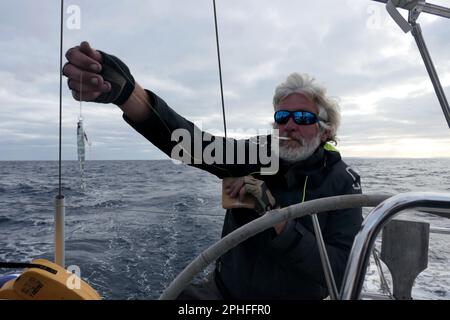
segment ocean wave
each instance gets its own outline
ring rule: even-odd
[[[66,197],[66,246],[68,263],[79,265],[91,284],[106,298],[121,299],[132,298],[136,299],[157,298],[161,292],[182,269],[205,248],[220,238],[224,212],[220,202],[220,181],[211,175],[194,168],[172,165],[170,161],[143,162],[121,162],[96,161],[89,162],[85,177],[88,189],[80,190],[80,179],[77,162],[64,163],[63,193]],[[3,208],[0,214],[0,259],[23,260],[39,257],[53,257],[53,230],[54,198],[58,193],[55,163],[26,164],[13,162],[2,165],[9,175],[0,182],[0,204]],[[421,165],[417,161],[375,160],[362,159],[355,161],[362,180],[364,193],[396,193],[406,191],[422,191],[436,187],[450,192],[450,176],[444,174],[448,169],[448,162],[438,161]],[[421,288],[421,297],[447,299],[443,292],[449,292],[450,284],[442,279],[450,279],[448,268],[448,235],[433,234],[430,239],[429,262],[430,277],[420,280],[417,286]],[[375,268],[369,270],[367,287],[375,289],[380,280]],[[450,223],[419,214],[418,219],[443,227]],[[365,216],[372,208],[364,208]]]
[[[84,239],[71,239],[66,242],[66,246],[67,250],[73,253],[79,252],[84,252],[90,255],[97,253],[103,253],[107,247],[108,240],[106,239],[82,238]]]
[[[32,185],[25,183],[18,183],[16,187],[16,191],[20,193],[27,193],[31,191],[34,191],[34,187]]]
[[[54,224],[54,220],[44,220],[40,219],[38,220],[32,220],[33,226],[47,226],[51,224],[53,225]]]
[[[175,211],[180,212],[196,210],[200,208],[204,207],[208,204],[207,200],[201,197],[195,196],[182,196],[179,200],[174,203],[172,198],[173,207]]]
[[[1,225],[11,222],[15,222],[15,220],[13,220],[7,217],[1,216],[0,217],[0,225]]]
[[[181,202],[179,202],[174,204],[174,210],[178,212],[182,212],[191,210],[190,209],[190,207],[187,203]]]
[[[125,204],[126,203],[122,200],[108,200],[101,202],[94,205],[92,206],[95,208],[116,208],[123,207]]]

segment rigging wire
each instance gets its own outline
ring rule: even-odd
[[[59,179],[59,191],[58,198],[62,198],[62,174],[61,170],[62,166],[62,103],[63,69],[63,40],[64,8],[64,0],[61,0],[60,29],[60,70],[59,68],[60,76],[59,101],[59,175],[58,173]]]
[[[167,210],[162,210],[144,209],[129,207],[98,207],[97,208],[95,204],[84,207],[80,207],[75,205],[70,205],[66,206],[71,210],[76,211],[80,214],[88,212],[93,209],[101,208],[104,209],[109,209],[112,213],[116,210],[120,210],[132,213],[132,212],[136,212],[145,214],[162,215],[179,215],[183,213],[187,213],[191,216],[202,217],[212,217],[223,218],[224,216],[222,211],[217,210],[217,214],[207,213],[198,213],[198,210],[194,211],[187,210],[179,211],[175,209]],[[51,205],[47,204],[33,204],[31,209],[20,207],[27,212],[35,212],[34,209],[37,208],[47,208]],[[202,212],[210,210],[205,208]]]
[[[216,40],[217,52],[218,59],[219,77],[220,81],[221,101],[222,105],[223,121],[225,137],[226,139],[227,137],[226,119],[225,112],[224,96],[223,89],[223,85],[222,72],[221,65],[220,50],[219,39],[218,24],[217,19],[216,4],[215,0],[213,0],[214,15],[215,27]]]

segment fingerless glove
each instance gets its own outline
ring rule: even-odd
[[[99,51],[101,53],[103,60],[101,74],[105,81],[109,82],[111,85],[111,91],[102,94],[93,102],[106,103],[112,103],[119,106],[123,105],[129,98],[133,92],[135,87],[135,81],[128,67],[118,58],[112,55]]]

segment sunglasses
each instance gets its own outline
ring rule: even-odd
[[[307,111],[292,111],[280,110],[275,112],[274,117],[276,123],[279,124],[284,124],[288,123],[289,119],[293,116],[294,122],[298,125],[311,125],[316,123],[320,120],[317,115],[311,112]]]

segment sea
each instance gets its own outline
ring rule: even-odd
[[[87,161],[82,179],[78,161],[66,161],[62,162],[62,190],[66,203],[66,266],[78,266],[82,279],[88,282],[105,299],[111,300],[126,299],[150,300],[157,299],[174,278],[199,254],[220,239],[225,210],[221,206],[221,181],[213,175],[191,167],[177,164],[169,160],[149,161]],[[58,193],[58,161],[14,161],[0,163],[0,262],[29,262],[37,258],[54,259],[54,200]],[[428,159],[383,159],[349,158],[344,160],[361,176],[363,192],[369,194],[389,193],[394,194],[414,191],[439,192],[450,193],[450,158]],[[414,299],[450,299],[450,235],[431,233],[429,243],[428,268],[417,277],[412,291]],[[427,222],[433,228],[450,228],[450,220],[417,211],[407,211],[398,218]],[[382,293],[379,272],[372,260],[367,270],[363,291],[371,293]],[[392,281],[388,268],[382,263],[382,272],[392,292]],[[196,277],[196,282],[212,270],[211,266]],[[0,275],[16,272],[2,269]],[[368,214],[372,208],[364,208],[364,215]]]

